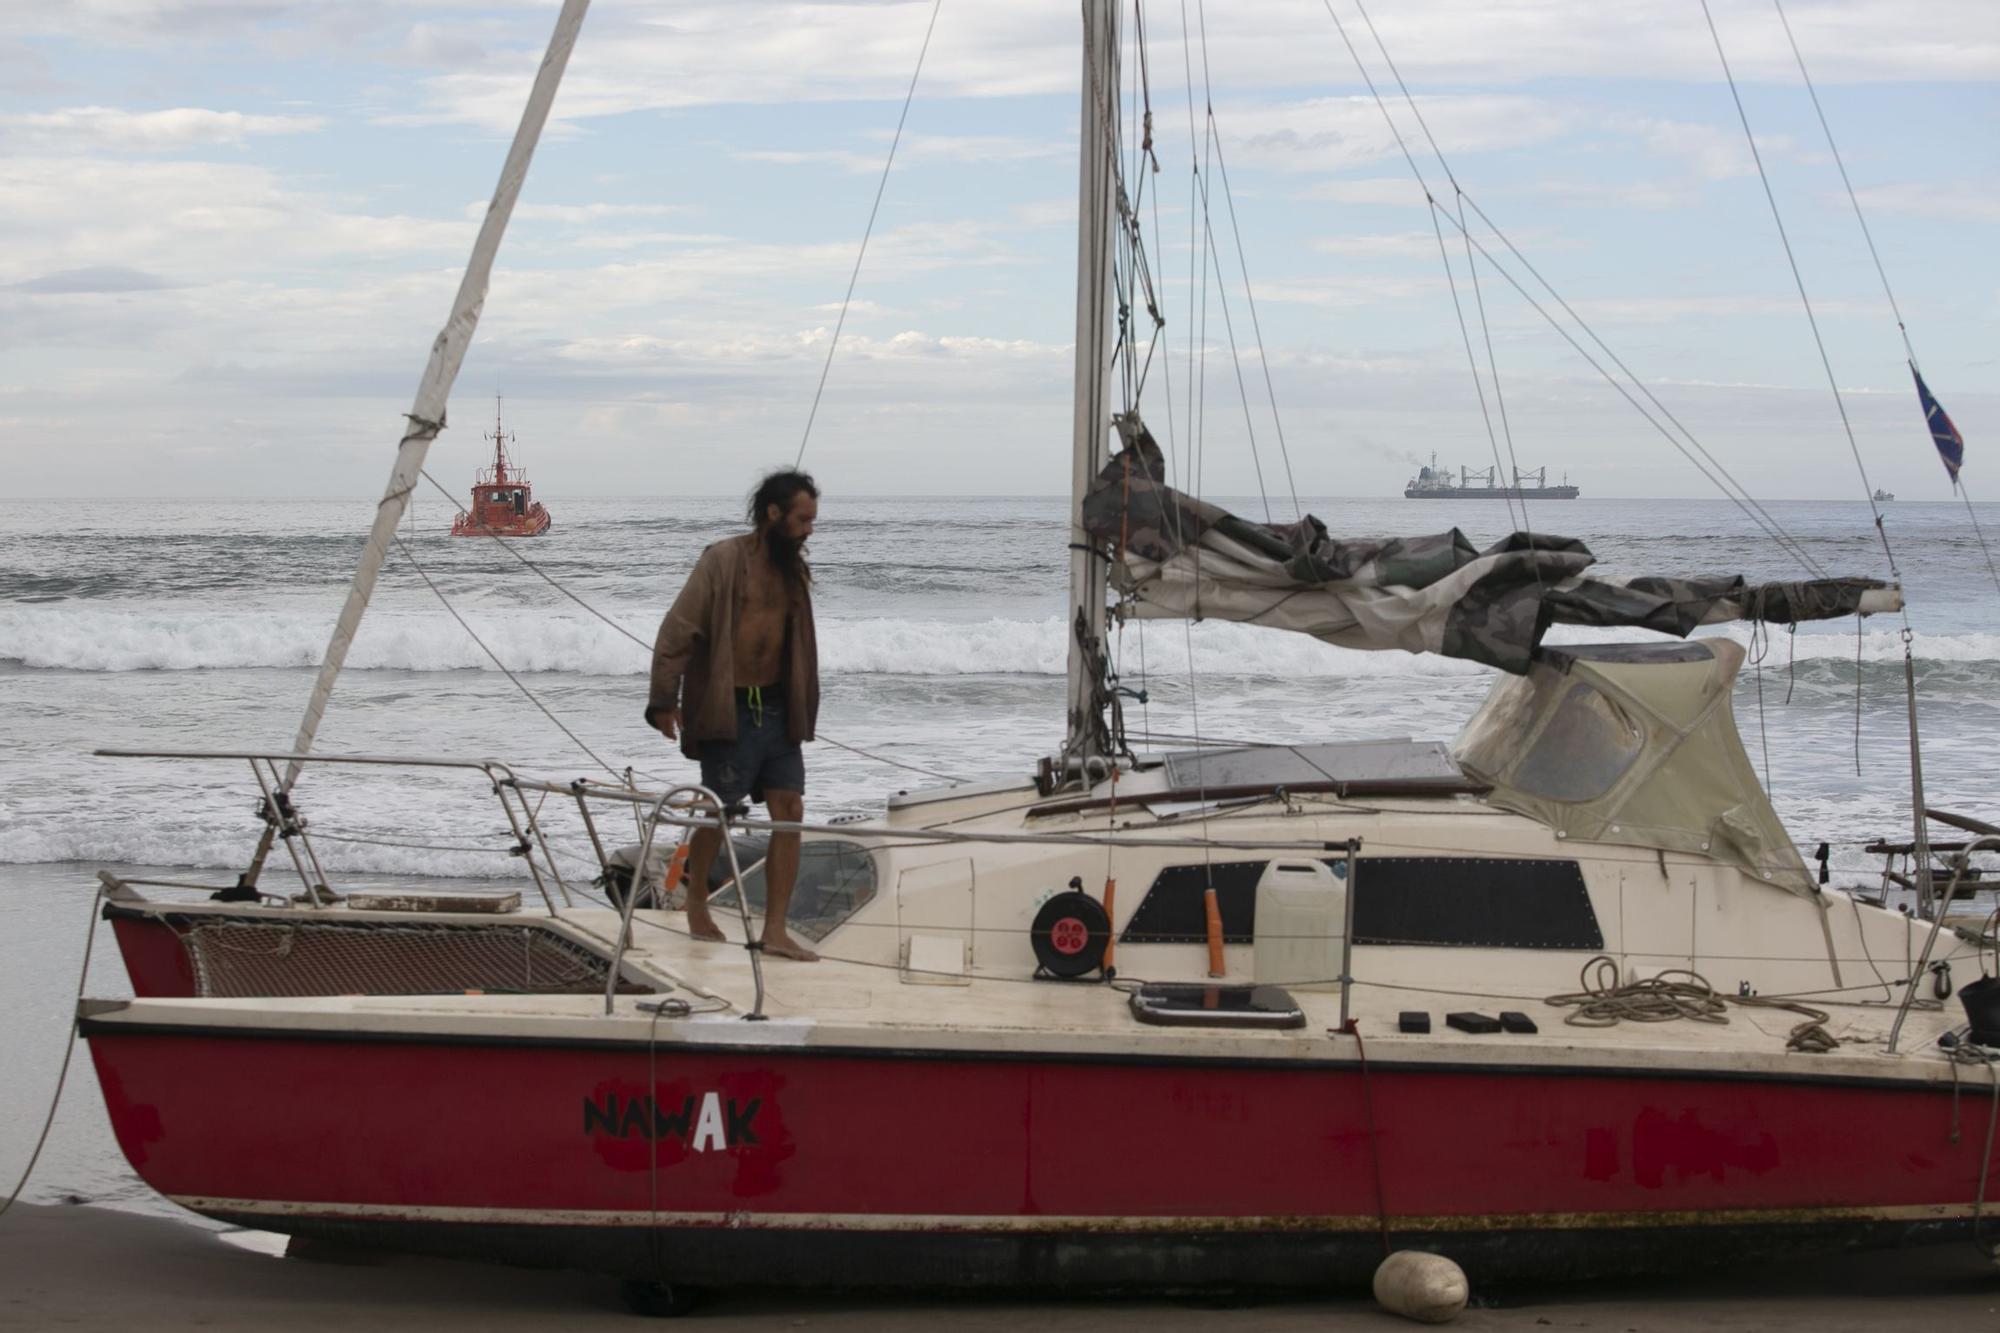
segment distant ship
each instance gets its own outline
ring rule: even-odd
[[[1873,499],[1878,502],[1889,501],[1893,501],[1895,498],[1894,494],[1883,489],[1877,488],[1873,493]]]
[[[1434,453],[1430,465],[1421,467],[1417,476],[1408,483],[1404,496],[1414,499],[1576,499],[1580,490],[1567,482],[1566,473],[1560,484],[1550,485],[1546,483],[1546,467],[1531,472],[1515,469],[1512,486],[1504,486],[1497,483],[1497,466],[1480,471],[1460,467],[1458,480],[1454,481],[1449,469],[1438,469]]]
[[[456,515],[451,531],[454,536],[534,537],[545,534],[553,520],[544,506],[533,499],[532,489],[523,469],[510,464],[505,445],[516,438],[503,430],[500,414],[500,400],[496,396],[496,429],[488,438],[495,442],[494,464],[477,472],[472,492],[471,508]]]

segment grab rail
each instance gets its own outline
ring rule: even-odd
[[[631,939],[631,927],[655,834],[661,821],[679,823],[692,835],[696,829],[714,827],[729,857],[731,875],[751,963],[755,993],[752,1011],[744,1017],[750,1021],[764,1021],[765,986],[761,967],[761,944],[752,935],[747,891],[742,881],[742,870],[734,842],[730,835],[728,811],[714,791],[697,783],[672,787],[659,795],[644,823],[633,877],[621,908],[620,926],[614,945],[614,955],[607,974],[605,1014],[614,1013],[615,987],[622,968],[623,954]],[[712,819],[674,819],[664,813],[684,792],[687,798],[678,803],[684,809],[706,808],[714,813]],[[580,806],[584,793],[577,793]]]

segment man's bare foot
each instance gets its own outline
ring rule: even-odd
[[[796,961],[807,962],[819,961],[819,955],[786,935],[780,935],[776,939],[766,936],[762,942],[765,953]]]
[[[687,910],[688,931],[692,938],[712,942],[726,942],[726,937],[713,920],[705,905],[699,908],[690,905]]]

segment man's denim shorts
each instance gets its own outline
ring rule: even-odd
[[[735,689],[736,739],[704,741],[700,744],[702,782],[728,807],[746,798],[762,803],[768,790],[804,793],[805,773],[801,746],[788,738],[782,684],[762,688],[759,708],[746,689]]]

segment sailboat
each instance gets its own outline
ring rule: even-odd
[[[1066,739],[1030,779],[902,792],[875,823],[806,824],[792,924],[824,961],[769,971],[754,946],[762,871],[738,866],[716,904],[738,942],[700,942],[633,893],[620,911],[550,900],[530,925],[573,966],[507,989],[404,985],[290,996],[244,989],[84,1002],[80,1017],[120,1149],[154,1190],[205,1216],[269,1231],[616,1274],[661,1297],[708,1285],[1310,1286],[1363,1279],[1390,1246],[1449,1254],[1477,1280],[1685,1266],[1805,1249],[1976,1238],[1994,1161],[1989,1135],[1961,1127],[1957,1099],[2000,1098],[1993,1065],[1970,1068],[1926,967],[1974,969],[1981,939],[1816,884],[1758,784],[1730,712],[1742,646],[1692,629],[1895,611],[1901,590],[1872,580],[1598,579],[1582,544],[1537,533],[1478,551],[1459,536],[1342,540],[1315,523],[1254,524],[1174,488],[1135,405],[1111,406],[1117,4],[1085,0]],[[1492,694],[1453,745],[1398,740],[1131,753],[1104,658],[1112,592],[1124,616],[1238,618],[1350,646],[1456,655],[1500,669]],[[321,682],[337,671],[477,316],[492,255],[585,7],[567,0],[452,317],[436,348]],[[573,801],[586,818],[640,811],[647,842],[722,816],[706,793],[551,781],[471,764],[507,806],[538,884],[539,802]],[[299,938],[338,911],[369,927],[390,915],[318,894],[288,794],[305,765],[379,759],[312,754],[312,709],[292,752],[254,757],[271,825],[254,865],[281,843],[309,884],[298,901],[203,905]],[[516,948],[523,922],[417,914],[341,948],[389,967],[408,936]],[[1551,622],[1663,629],[1675,638],[1555,648],[1542,641]],[[114,907],[141,927],[160,912],[128,897]],[[300,950],[271,945],[271,975]]]

